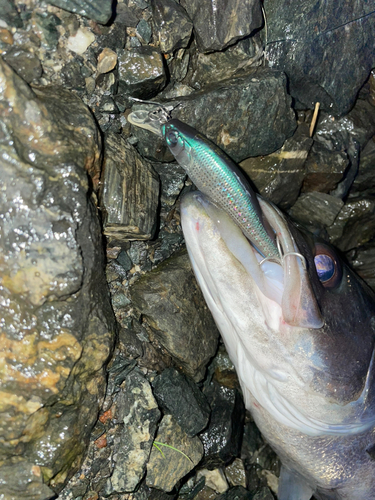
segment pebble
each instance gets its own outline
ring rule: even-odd
[[[117,63],[117,54],[112,50],[108,48],[104,48],[98,57],[97,73],[99,74],[106,73],[114,69]]]
[[[74,36],[70,36],[67,41],[67,48],[73,52],[80,55],[84,53],[87,49],[95,40],[95,36],[89,29],[85,28],[79,28],[77,32]]]

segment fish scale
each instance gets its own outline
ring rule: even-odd
[[[168,144],[168,134],[178,134],[178,139],[184,147],[184,154],[178,156],[178,161],[185,170],[196,187],[230,215],[246,236],[264,257],[280,259],[279,253],[275,243],[265,229],[259,205],[255,194],[250,187],[245,185],[246,181],[236,164],[218,147],[194,129],[177,120],[171,120],[161,127]]]

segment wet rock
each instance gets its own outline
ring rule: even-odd
[[[225,468],[225,475],[228,481],[231,486],[241,486],[246,488],[246,477],[245,468],[243,463],[241,459],[236,458],[232,463]]]
[[[351,263],[356,272],[362,277],[373,290],[375,290],[375,246],[364,246],[354,251],[353,255],[349,256]]]
[[[228,491],[217,497],[218,500],[253,500],[253,495],[243,487],[241,486],[237,486],[235,487],[228,490]]]
[[[282,146],[285,140],[293,134],[296,126],[294,114],[290,106],[291,102],[285,87],[286,82],[283,74],[268,69],[250,70],[246,75],[207,86],[202,91],[196,92],[188,96],[164,102],[165,106],[175,107],[177,103],[181,104],[173,112],[173,117],[177,118],[195,128],[206,136],[221,148],[232,158],[238,162],[248,157],[269,154]],[[137,146],[142,155],[161,161],[172,161],[172,156],[163,140],[147,130],[132,127],[133,134],[139,139]],[[134,106],[134,109],[155,109],[152,106]]]
[[[116,12],[115,23],[117,24],[123,25],[127,27],[136,27],[139,21],[142,17],[142,9],[139,8],[133,5],[131,6],[128,5],[128,1],[124,2],[116,4]]]
[[[181,5],[187,12],[194,25],[194,31],[200,51],[205,52],[216,51],[221,50],[235,43],[236,41],[249,35],[255,30],[261,27],[263,23],[261,8],[259,0],[245,0],[241,2],[241,15],[237,15],[238,3],[234,0],[221,0],[217,1],[209,0],[181,0]]]
[[[104,214],[104,233],[110,240],[115,239],[119,241],[151,239],[156,228],[156,220],[158,203],[159,185],[157,175],[154,171],[151,164],[141,158],[134,148],[130,145],[120,136],[116,134],[110,133],[106,136],[106,155],[102,194],[101,198]]]
[[[194,88],[199,89],[209,83],[224,80],[230,77],[241,69],[246,68],[261,62],[261,56],[263,53],[263,48],[257,37],[250,37],[240,41],[233,46],[224,51],[206,54],[198,52],[196,57],[191,64],[194,68],[189,84]]]
[[[103,51],[99,54],[98,59],[97,71],[100,75],[102,73],[106,73],[114,69],[117,63],[117,54],[112,50],[107,47],[102,50]]]
[[[198,437],[189,438],[187,435],[175,421],[171,415],[165,415],[159,426],[157,435],[154,443],[159,449],[154,446],[151,451],[150,459],[147,465],[146,485],[154,487],[163,490],[167,492],[172,491],[177,482],[189,473],[200,461],[203,455],[203,446]]]
[[[0,0],[0,19],[6,23],[10,27],[21,28],[23,24],[18,11],[15,5],[14,0]]]
[[[375,133],[375,112],[374,107],[367,102],[359,99],[352,110],[344,117],[338,119],[331,114],[321,113],[314,137],[315,140],[323,144],[328,150],[342,151],[347,149],[349,145],[354,142],[358,143],[361,150]]]
[[[269,155],[246,159],[240,165],[249,177],[256,187],[261,195],[281,208],[284,209],[290,208],[295,202],[300,192],[306,169],[305,164],[311,147],[313,142],[308,133],[308,129],[306,125],[302,124],[298,128],[292,138],[287,139],[281,149]]]
[[[193,381],[184,375],[174,369],[171,368],[164,371],[154,379],[152,383],[153,391],[160,407],[164,413],[171,414],[182,429],[189,437],[193,437],[205,428],[208,422],[210,412],[210,408],[204,395]]]
[[[307,227],[312,229],[331,226],[335,220],[337,216],[344,204],[342,200],[338,198],[324,193],[312,192],[302,194],[293,206],[289,211],[290,216]]]
[[[73,13],[78,14],[103,24],[106,24],[112,16],[112,0],[45,0],[50,4]]]
[[[216,327],[192,273],[187,253],[183,251],[176,254],[147,275],[140,278],[131,288],[130,292],[134,306],[140,311],[150,326],[157,340],[163,345],[173,358],[174,362],[196,381],[200,380],[204,377],[205,365],[214,354],[217,346],[218,334]]]
[[[90,193],[86,167],[95,172],[97,160],[100,156],[99,136],[92,116],[80,100],[66,91],[54,88],[31,89],[0,59],[0,76],[1,86],[0,109],[1,121],[2,221],[1,306],[2,365],[6,367],[1,376],[0,434],[1,438],[0,466],[14,467],[14,478],[21,483],[25,478],[18,475],[23,467],[38,476],[36,464],[40,465],[42,478],[57,492],[80,465],[98,409],[103,399],[106,384],[104,368],[112,349],[115,326],[105,278],[100,226]],[[40,479],[29,476],[30,483],[16,498],[28,498],[28,487],[37,488],[44,494]],[[9,483],[1,490],[5,498],[12,498],[13,483]]]
[[[52,13],[46,12],[33,12],[32,22],[33,28],[43,44],[45,46],[51,49],[56,49],[57,44],[59,40],[60,35],[57,27],[61,25],[61,21],[59,17]]]
[[[373,239],[375,232],[375,198],[370,197],[361,199],[352,199],[343,206],[337,217],[333,226],[329,229],[330,239],[341,251],[348,251],[358,246],[363,245]]]
[[[43,483],[41,468],[34,463],[30,463],[26,461],[19,461],[19,462],[4,464],[0,469],[0,473],[1,495],[4,500],[9,500],[25,498],[29,500],[48,500],[56,497],[55,496],[54,492]]]
[[[217,382],[213,381],[209,386],[204,388],[204,393],[211,407],[211,416],[208,428],[200,435],[205,450],[204,465],[210,468],[219,467],[228,463],[234,458],[239,456],[240,453],[245,412],[243,401],[238,390],[220,386]]]
[[[150,25],[145,19],[141,19],[137,25],[136,28],[136,32],[137,34],[145,44],[149,43],[152,37],[152,29]]]
[[[323,144],[316,142],[313,146],[305,164],[306,174],[303,180],[302,192],[307,192],[316,191],[328,193],[336,188],[339,182],[343,179],[345,172],[349,165],[349,160],[346,154],[342,151],[332,151],[325,148]]]
[[[60,74],[61,80],[65,87],[72,90],[83,91],[86,85],[86,81],[82,74],[81,69],[81,65],[79,60],[75,58],[62,67]]]
[[[42,74],[42,67],[40,62],[37,56],[33,53],[28,50],[24,47],[14,46],[9,49],[4,55],[4,59],[14,70],[18,75],[28,83],[30,83],[40,78]]]
[[[228,490],[229,487],[224,474],[221,469],[215,469],[211,470],[205,469],[200,469],[197,474],[197,477],[205,477],[205,485],[212,489],[218,493],[222,493]]]
[[[121,493],[134,491],[140,482],[146,470],[146,464],[149,456],[160,415],[157,405],[148,382],[138,371],[134,369],[126,378],[121,387],[121,391],[117,397],[116,408],[116,419],[124,424],[120,436],[120,441],[115,460],[114,470],[105,487],[105,497],[115,492]]]
[[[176,2],[173,0],[154,0],[152,3],[153,17],[158,32],[157,34],[160,45],[160,50],[164,53],[170,53],[176,50],[187,46],[191,37],[193,25],[185,10]]]
[[[264,6],[267,15],[268,37],[266,56],[271,67],[285,71],[290,81],[290,92],[301,108],[313,108],[316,101],[321,103],[321,109],[341,115],[348,112],[354,104],[358,91],[368,77],[375,63],[373,50],[375,15],[371,6],[365,2],[354,3],[350,0],[342,1],[338,10],[335,2],[330,2],[325,6],[324,13],[308,0],[303,0],[297,4],[288,1],[266,0]],[[338,47],[346,47],[340,58],[336,56]],[[361,36],[359,41],[358,36],[359,31]]]
[[[160,52],[151,47],[142,47],[131,50],[118,50],[119,92],[125,95],[143,99],[148,99],[156,94],[165,86],[166,80],[166,75],[162,56]]]
[[[354,181],[350,194],[351,197],[356,196],[360,193],[364,195],[375,195],[375,173],[374,169],[375,159],[375,144],[374,140],[370,140],[360,155],[360,159],[358,173]]]
[[[176,164],[154,163],[153,165],[158,174],[160,178],[161,186],[161,203],[168,207],[172,207],[175,203],[178,197],[184,186],[184,182],[186,178],[186,174],[183,168]]]
[[[240,387],[236,371],[234,366],[223,344],[220,344],[217,352],[215,356],[210,364],[208,368],[208,372],[210,376],[213,376],[216,381],[220,384],[226,387],[232,388],[232,389]]]

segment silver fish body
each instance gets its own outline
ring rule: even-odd
[[[371,290],[344,264],[330,247],[300,232],[273,206],[260,199],[260,205],[271,226],[280,228],[281,245],[287,245],[286,240],[291,239],[297,249],[306,259],[307,269],[299,265],[300,257],[291,255],[297,264],[288,270],[273,262],[266,262],[259,267],[257,252],[230,218],[201,193],[195,192],[184,197],[181,204],[182,225],[190,258],[198,281],[237,371],[247,406],[264,436],[279,455],[283,465],[279,485],[279,500],[309,500],[313,494],[321,500],[368,500],[375,497],[375,445],[375,366],[374,357],[375,335],[375,298]],[[300,326],[296,320],[292,326],[285,319],[279,303],[265,294],[263,280],[268,280],[282,295],[289,294],[292,287],[285,287],[285,282],[292,280],[299,291],[299,299],[291,297],[304,311]],[[306,327],[303,316],[317,314],[317,306],[325,322]],[[327,260],[335,266],[328,272],[319,266]]]

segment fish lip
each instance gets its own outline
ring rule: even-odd
[[[260,265],[261,256],[242,234],[241,230],[237,227],[237,235],[241,234],[247,243],[247,248],[241,242],[242,247],[238,249],[232,243],[230,233],[226,229],[229,224],[231,232],[236,227],[235,223],[205,195],[198,191],[185,195],[181,203],[181,211],[186,214],[186,209],[189,205],[198,203],[206,213],[213,221],[231,253],[241,262],[247,271],[251,275],[262,294],[281,305],[283,320],[287,325],[315,329],[323,328],[324,322],[309,277],[294,239],[289,229],[288,223],[280,211],[271,204],[258,197],[263,214],[277,234],[285,253],[282,264],[284,271],[284,286],[281,298],[277,289],[264,274],[265,265]],[[256,262],[249,252],[250,247],[257,258]],[[220,216],[225,223],[220,221]],[[270,261],[267,265],[270,269]]]

